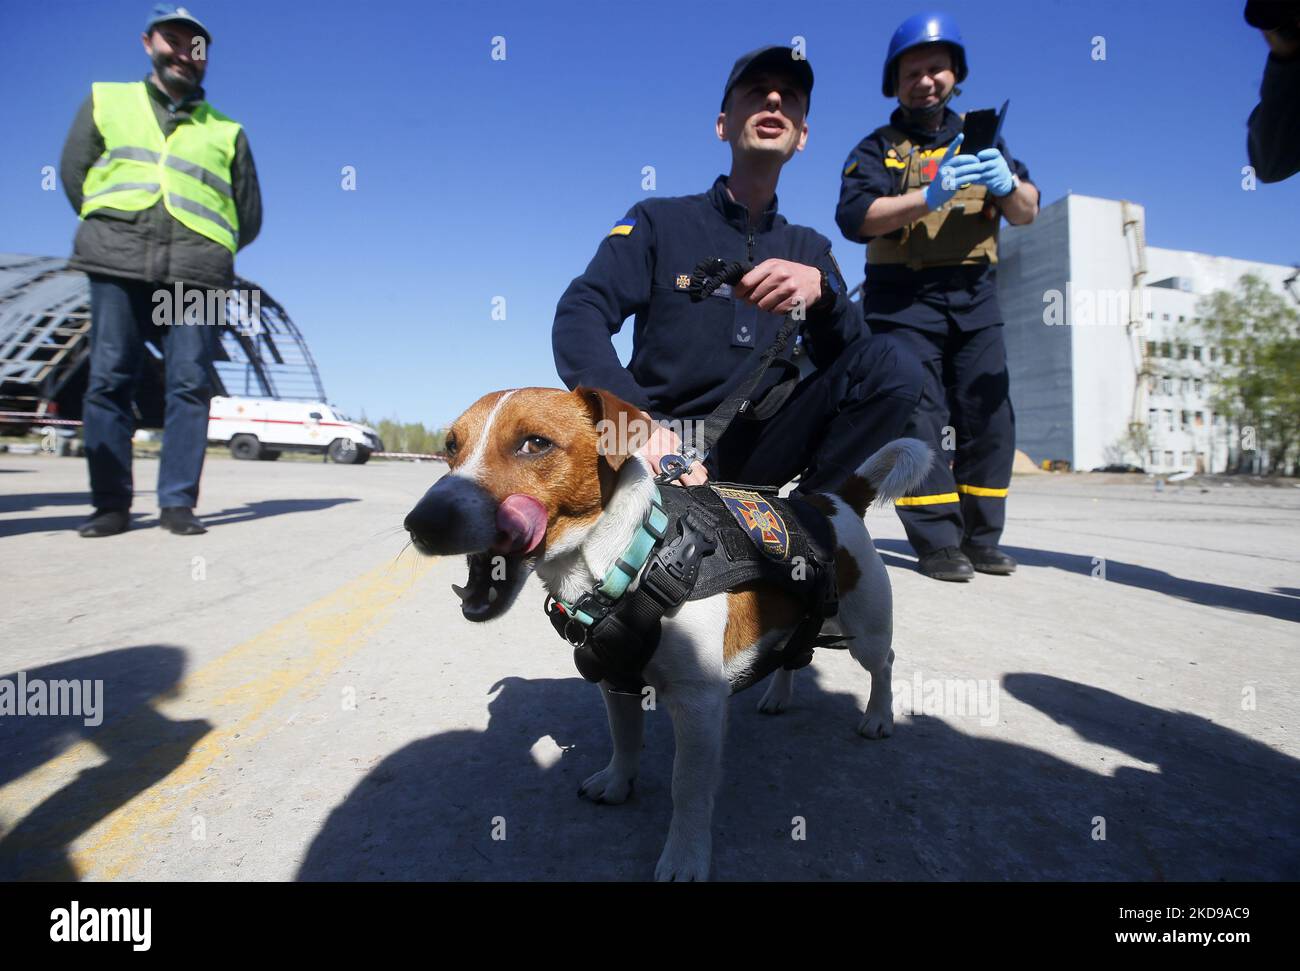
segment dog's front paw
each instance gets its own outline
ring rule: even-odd
[[[680,840],[670,836],[658,861],[655,872],[655,880],[659,882],[673,882],[706,881],[709,875],[711,852],[711,840]]]
[[[868,709],[859,724],[857,730],[858,734],[869,739],[880,739],[888,737],[893,733],[894,721],[892,711],[876,712]]]
[[[592,775],[583,782],[578,791],[579,795],[599,804],[620,804],[626,801],[633,788],[634,777],[616,771],[610,766]]]
[[[792,697],[792,686],[788,680],[783,684],[780,678],[772,680],[757,707],[758,712],[765,714],[779,714],[785,711],[789,705]]]
[[[784,669],[778,669],[773,676],[757,708],[760,713],[769,714],[778,714],[784,712],[790,704],[793,692],[793,671]]]

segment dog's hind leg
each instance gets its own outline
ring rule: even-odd
[[[708,684],[670,691],[663,696],[672,717],[676,747],[672,783],[673,812],[666,842],[655,871],[656,881],[700,881],[708,878],[711,861],[713,807],[721,773],[721,757],[729,692],[724,682],[720,685]]]
[[[870,739],[878,739],[891,736],[894,725],[892,706],[892,664],[895,656],[892,648],[886,647],[883,656],[873,668],[868,668],[872,680],[870,697],[865,713],[857,728],[858,734]],[[867,664],[859,658],[860,663]]]
[[[579,788],[579,795],[600,804],[618,804],[624,802],[630,794],[637,771],[643,742],[644,714],[640,696],[613,692],[605,681],[600,685],[606,706],[613,747],[613,755],[608,766],[585,780]]]
[[[841,622],[855,635],[849,642],[849,652],[871,676],[871,691],[864,715],[857,728],[858,734],[871,739],[887,738],[893,732],[892,666],[895,656],[892,646],[892,593],[884,565],[873,547],[859,558],[863,574],[859,587],[842,599],[840,604]],[[862,531],[869,548],[871,541]]]
[[[792,697],[794,671],[783,668],[778,668],[773,675],[768,687],[760,701],[757,709],[760,713],[769,714],[778,714],[784,712],[789,705]]]
[[[848,645],[849,652],[871,676],[870,698],[857,730],[860,735],[872,739],[888,737],[893,732],[892,689],[892,593],[886,569],[864,526],[849,520],[853,513],[846,510],[835,521],[837,535],[858,569],[851,579],[841,581],[838,623],[844,633],[851,635]]]

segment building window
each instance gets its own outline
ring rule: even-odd
[[[1179,315],[1178,318],[1178,322],[1180,323],[1184,323],[1185,321],[1185,316],[1183,315]]]
[[[1146,314],[1146,319],[1153,319],[1154,315],[1153,312],[1149,311]]]
[[[1203,381],[1199,377],[1193,380],[1194,392],[1195,396],[1200,397],[1203,395]]]
[[[1163,313],[1165,314],[1162,314],[1162,320],[1165,321],[1169,321],[1171,316],[1167,313]]]
[[[1232,364],[1233,355],[1232,354],[1232,350],[1229,348],[1225,348],[1223,354],[1224,352],[1224,360],[1225,364]]]
[[[1156,467],[1160,465],[1159,454],[1157,450],[1151,449],[1149,452],[1149,461],[1152,466]]]
[[[1172,450],[1165,450],[1164,455],[1164,464],[1167,468],[1174,464],[1174,454]]]
[[[1171,344],[1168,340],[1161,343],[1161,356],[1166,359],[1171,357]]]
[[[1154,408],[1148,408],[1148,428],[1153,430],[1157,427],[1159,415],[1158,410]]]
[[[1197,410],[1194,415],[1194,421],[1196,428],[1204,427],[1204,412]]]
[[[1192,356],[1195,361],[1202,361],[1202,347],[1198,345],[1192,347]]]
[[[1165,409],[1164,413],[1166,425],[1168,431],[1174,431],[1174,417],[1172,409]]]
[[[1188,410],[1180,410],[1180,429],[1185,430],[1187,429],[1190,423],[1190,415]]]
[[[1157,346],[1155,341],[1147,341],[1145,345],[1147,358],[1155,358]]]
[[[1161,389],[1163,394],[1168,395],[1173,395],[1172,377],[1166,375],[1161,378]]]
[[[1178,360],[1186,360],[1188,353],[1188,347],[1184,344],[1178,344]]]
[[[1213,363],[1217,360],[1217,348],[1213,346],[1209,348],[1209,361]]]

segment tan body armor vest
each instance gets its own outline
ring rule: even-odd
[[[931,267],[971,264],[996,264],[998,232],[1001,216],[985,186],[970,185],[958,190],[945,205],[888,237],[875,237],[868,244],[867,265],[902,264],[914,270]],[[891,174],[902,177],[901,193],[925,187],[938,175],[938,164],[947,149],[947,145],[924,149],[916,148],[905,134],[891,125],[878,129],[889,144],[884,161]]]

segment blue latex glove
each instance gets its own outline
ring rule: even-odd
[[[959,186],[970,184],[986,186],[991,194],[997,197],[1004,197],[1014,189],[1012,174],[1008,164],[998,149],[989,147],[975,155],[963,155],[955,157],[950,163],[951,175]]]
[[[941,159],[937,169],[937,175],[926,188],[925,199],[929,211],[934,211],[946,203],[954,195],[961,183],[951,178],[947,171],[955,158],[968,158],[974,160],[974,156],[956,156],[955,154],[964,139],[964,133],[960,133],[953,141]]]

